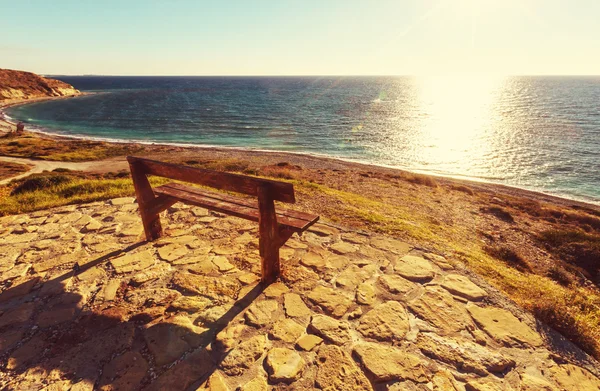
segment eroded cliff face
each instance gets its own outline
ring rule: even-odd
[[[45,97],[50,97],[67,96],[80,94],[80,92],[72,86],[68,84],[58,80],[47,78],[28,72],[4,69],[0,69],[0,101],[9,100],[38,98]]]

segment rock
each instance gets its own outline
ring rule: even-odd
[[[274,383],[284,382],[286,383],[290,383],[298,379],[304,367],[305,363],[301,356],[295,351],[285,348],[273,348],[268,353],[265,362],[267,370],[269,374],[269,380]]]
[[[455,269],[454,268],[454,267],[450,262],[449,263],[445,257],[432,253],[426,253],[422,256],[427,259],[434,262],[437,266],[446,271]]]
[[[7,326],[11,326],[25,323],[30,319],[33,314],[35,309],[35,304],[32,302],[22,304],[17,307],[7,311],[3,313],[0,317],[0,328]]]
[[[37,325],[41,328],[52,326],[73,320],[79,312],[77,308],[73,307],[66,307],[68,308],[53,309],[40,313],[36,321]]]
[[[366,337],[375,339],[381,341],[388,341],[399,340],[403,338],[410,329],[408,315],[404,307],[399,303],[395,301],[389,301],[375,307],[360,318],[360,323],[356,330]]]
[[[263,355],[266,347],[266,339],[264,335],[258,335],[241,343],[226,356],[220,364],[220,366],[226,374],[233,376],[241,375],[245,369],[249,369],[254,362]]]
[[[450,274],[445,276],[441,286],[447,290],[451,293],[465,298],[472,301],[478,301],[482,299],[487,296],[487,292],[475,284],[467,277],[455,274]]]
[[[300,259],[300,263],[305,266],[317,270],[323,269],[325,267],[326,263],[324,257],[319,254],[312,252],[308,252]]]
[[[12,370],[18,369],[22,367],[40,356],[43,352],[47,345],[44,336],[41,334],[37,334],[28,341],[27,341],[12,353],[8,358],[6,366],[7,369]]]
[[[189,313],[193,313],[201,311],[212,305],[212,301],[206,297],[200,296],[182,296],[171,302],[169,309],[173,311],[184,311]]]
[[[404,294],[408,292],[417,286],[412,282],[402,277],[395,275],[381,275],[378,280],[381,285],[389,292],[395,294]]]
[[[260,277],[253,273],[245,273],[243,274],[238,276],[238,279],[242,284],[247,285],[253,284],[260,280]]]
[[[125,226],[119,231],[118,236],[123,237],[140,237],[143,231],[143,227],[141,224],[137,223]]]
[[[174,286],[187,293],[193,293],[205,296],[210,298],[217,303],[223,302],[225,296],[230,299],[234,299],[239,291],[240,285],[237,281],[228,279],[222,276],[218,277],[204,276],[182,272],[176,272],[172,280]]]
[[[45,368],[60,368],[61,373],[71,373],[75,379],[80,378],[96,379],[99,370],[106,361],[107,363],[114,354],[122,352],[126,349],[130,349],[133,341],[134,333],[135,329],[133,324],[128,322],[120,323],[116,326],[94,334],[91,338],[80,344],[75,345],[58,355],[44,362]]]
[[[364,244],[368,243],[369,239],[368,235],[358,233],[350,232],[348,233],[342,233],[341,236],[342,239],[350,243],[357,244]]]
[[[370,305],[374,303],[375,297],[375,291],[372,285],[367,283],[363,283],[358,286],[356,293],[356,299],[357,303],[365,305]]]
[[[289,292],[289,288],[284,284],[280,282],[276,282],[269,285],[263,292],[264,296],[268,298],[277,298],[281,297],[285,293]]]
[[[158,249],[158,253],[159,257],[165,261],[172,262],[188,254],[190,250],[184,245],[180,243],[174,243],[172,244],[168,244]]]
[[[182,294],[175,290],[164,288],[157,288],[153,289],[138,289],[130,290],[125,297],[126,301],[137,307],[157,305],[167,305],[180,297]]]
[[[228,245],[226,246],[218,246],[213,248],[212,251],[214,254],[223,256],[224,255],[232,255],[242,253],[243,249],[239,247],[233,247],[232,245]]]
[[[110,361],[104,368],[99,383],[99,389],[103,391],[112,391],[130,389],[139,389],[139,385],[146,374],[149,368],[148,364],[142,355],[136,351],[128,351]]]
[[[424,282],[432,279],[434,276],[433,268],[430,262],[422,257],[410,255],[405,255],[395,264],[394,269],[399,275],[411,281],[420,282]]]
[[[204,348],[200,348],[185,357],[182,361],[171,367],[146,388],[143,390],[150,391],[175,390],[185,390],[195,382],[212,371],[214,369],[214,365],[208,353]]]
[[[312,331],[327,340],[337,345],[343,345],[351,341],[350,328],[348,323],[344,321],[339,321],[324,315],[314,315],[311,320],[310,327]]]
[[[181,357],[184,353],[193,348],[198,347],[204,338],[203,333],[206,330],[193,325],[191,321],[187,318],[182,316],[176,316],[165,321],[160,319],[146,326],[143,335],[149,350],[153,354],[156,364],[160,366],[174,361]]]
[[[284,305],[285,311],[287,316],[292,317],[308,317],[311,313],[309,309],[299,295],[295,293],[286,293],[284,296]]]
[[[184,265],[192,264],[187,266],[187,270],[191,273],[198,275],[208,275],[212,272],[216,270],[216,266],[212,262],[212,256],[204,256],[200,257],[185,257],[171,263],[174,265]]]
[[[6,272],[2,273],[0,280],[3,282],[14,279],[15,278],[22,277],[27,274],[27,273],[32,266],[31,264],[27,263],[19,263],[21,264],[17,264]]]
[[[417,343],[421,351],[428,356],[446,363],[452,365],[461,372],[471,372],[481,376],[486,376],[489,372],[500,373],[515,366],[515,361],[505,357],[499,353],[492,351],[477,344],[465,341],[458,341],[453,339],[441,337],[432,333],[420,333],[418,337]]]
[[[452,295],[442,288],[431,286],[426,288],[422,295],[408,303],[408,309],[420,318],[428,322],[438,329],[439,334],[446,335],[458,332],[465,329],[471,330],[475,328],[473,323],[463,305],[455,301]]]
[[[550,375],[559,385],[564,390],[600,390],[600,379],[585,369],[569,364],[560,365],[554,366],[549,369]]]
[[[408,253],[413,247],[407,243],[402,242],[394,239],[383,237],[377,237],[371,239],[370,244],[374,247],[385,251],[389,251],[395,254],[402,256]]]
[[[317,223],[312,226],[307,231],[315,233],[320,236],[330,236],[338,234],[338,230],[336,228],[322,224]]]
[[[204,384],[199,388],[195,391],[205,390],[210,391],[229,391],[229,388],[226,383],[222,375],[218,372],[214,372]]]
[[[168,274],[172,270],[170,265],[165,262],[160,262],[148,269],[138,273],[133,276],[130,281],[130,285],[139,286],[147,282],[155,280],[160,278]]]
[[[539,334],[509,312],[501,308],[485,307],[480,307],[471,303],[466,308],[477,324],[488,334],[497,341],[510,346],[524,344],[536,347],[542,345],[543,341]]]
[[[135,198],[133,197],[121,197],[119,198],[111,199],[110,202],[111,205],[116,206],[121,206],[134,203],[135,202]]]
[[[524,373],[520,375],[521,377],[521,391],[558,391],[560,390],[542,376],[538,374],[538,376],[527,373]]]
[[[372,391],[373,389],[369,381],[362,372],[356,365],[348,353],[342,351],[339,347],[331,345],[322,345],[318,351],[316,363],[317,369],[317,373],[315,377],[315,385],[321,389],[331,391]]]
[[[305,332],[305,328],[293,320],[292,319],[284,318],[285,319],[278,320],[273,326],[269,334],[272,338],[276,340],[280,340],[289,343],[293,343]]]
[[[224,273],[232,270],[236,267],[230,263],[225,256],[217,256],[213,258],[212,257],[212,261],[220,272]]]
[[[297,240],[292,238],[293,239],[288,239],[284,245],[293,249],[307,249],[308,247],[309,246]]]
[[[449,371],[444,370],[438,372],[433,376],[432,381],[433,391],[462,391],[464,388],[456,381],[454,377]]]
[[[98,283],[105,280],[107,276],[106,272],[101,267],[95,266],[81,272],[76,275],[78,282],[94,283]]]
[[[309,334],[303,336],[297,341],[296,346],[298,348],[305,351],[309,351],[313,350],[316,346],[320,345],[323,341],[323,339],[315,335]]]
[[[488,377],[470,380],[469,380],[465,386],[465,391],[512,391],[513,389],[512,387],[504,385],[501,380],[490,376]]]
[[[228,312],[232,309],[233,305],[232,303],[228,303],[228,304],[217,306],[212,307],[205,310],[197,317],[196,322],[209,326],[213,324],[218,322],[225,317]]]
[[[72,385],[69,391],[93,391],[94,389],[94,382],[88,379],[84,379]]]
[[[266,379],[262,376],[259,375],[242,386],[238,388],[238,391],[267,391],[268,389],[268,385]]]
[[[137,253],[127,254],[111,260],[110,262],[116,272],[120,274],[143,270],[153,266],[156,262],[152,254],[148,250],[144,250]]]
[[[84,265],[87,261],[89,257],[85,251],[77,251],[70,254],[67,254],[56,257],[53,257],[43,262],[38,262],[33,265],[33,269],[36,273],[40,273],[51,269],[58,266],[67,267],[72,268],[75,264]]]
[[[82,228],[80,232],[84,233],[88,233],[97,231],[101,229],[102,228],[102,224],[98,221],[95,219],[91,218],[87,224]]]
[[[22,340],[25,330],[23,328],[14,329],[8,330],[0,334],[0,355],[4,355],[4,353],[16,346],[18,342]]]
[[[308,293],[307,297],[314,303],[322,308],[327,313],[339,318],[344,315],[353,303],[353,301],[340,292],[330,288],[319,285],[312,290],[312,291]]]
[[[191,210],[192,215],[195,217],[200,217],[207,216],[209,215],[209,211],[207,209],[198,207],[192,207]]]
[[[258,301],[251,304],[245,314],[246,323],[252,326],[257,327],[261,327],[270,324],[273,320],[273,312],[277,310],[279,305],[276,300],[265,300],[261,301]]]
[[[404,380],[408,379],[418,382],[427,382],[429,377],[422,359],[416,355],[404,352],[398,349],[374,343],[361,343],[356,345],[353,349],[363,364],[374,377],[376,382],[384,382],[392,380]]]
[[[336,277],[335,282],[336,286],[352,290],[356,289],[357,286],[368,278],[369,278],[372,273],[369,273],[368,269],[364,268],[361,268],[356,265],[351,265]]]
[[[112,301],[115,299],[117,291],[121,284],[121,281],[117,279],[110,279],[106,284],[103,289],[102,294],[103,299],[105,302]]]
[[[215,346],[224,351],[229,350],[238,344],[240,336],[249,328],[241,323],[236,325],[231,325],[226,328],[217,334],[215,341]]]
[[[352,253],[357,251],[357,247],[349,243],[341,241],[335,243],[330,246],[330,250],[338,254],[344,255],[347,254]]]

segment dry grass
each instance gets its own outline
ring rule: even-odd
[[[530,263],[522,256],[515,250],[505,246],[486,246],[482,249],[491,256],[506,263],[507,265],[516,269],[522,272],[532,272],[532,267]]]
[[[134,195],[133,184],[127,173],[112,173],[100,175],[86,175],[78,172],[66,173],[53,173],[35,174],[24,179],[16,181],[9,186],[0,187],[0,216],[30,212],[63,205],[85,203],[118,197]],[[153,184],[163,184],[165,180],[152,178]]]
[[[78,140],[72,140],[68,141],[43,138],[33,134],[26,134],[18,137],[12,136],[0,137],[0,155],[16,157],[40,159],[42,160],[65,161],[73,162],[99,160],[111,157],[138,153],[144,148],[127,144],[112,144],[94,141]]]
[[[25,172],[29,170],[29,166],[20,164],[5,162],[0,162],[0,179],[9,178]]]
[[[569,208],[505,194],[489,194],[468,186],[406,173],[383,173],[376,171],[343,171],[318,167],[309,168],[275,162],[265,165],[265,159],[207,158],[203,153],[204,159],[184,158],[186,163],[197,167],[249,174],[286,181],[294,184],[299,204],[294,208],[318,213],[324,219],[350,227],[386,234],[444,254],[451,261],[462,262],[535,316],[560,332],[596,358],[600,358],[600,290],[591,283],[593,263],[583,269],[581,260],[596,253],[599,233],[596,224],[597,215],[587,210]],[[17,185],[0,188],[0,214],[17,213],[77,202],[84,202],[134,194],[130,179],[108,175],[92,177],[73,173],[53,173],[72,177],[68,182],[40,186],[30,183],[28,190],[9,194]]]

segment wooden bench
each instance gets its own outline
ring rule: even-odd
[[[293,185],[288,183],[217,171],[203,169],[128,156],[128,160],[147,241],[152,241],[163,235],[159,214],[178,201],[257,222],[259,223],[259,249],[262,271],[262,281],[269,284],[278,277],[280,272],[279,249],[295,232],[301,234],[318,220],[320,216],[279,208],[276,212],[274,202],[296,203]],[[234,192],[256,197],[256,199],[248,199],[175,183],[170,183],[152,189],[147,176],[152,175],[180,181],[198,184],[221,190]]]

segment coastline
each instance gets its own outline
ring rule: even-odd
[[[5,196],[0,196],[0,214],[16,216],[31,212],[52,215],[55,207],[88,208],[92,205],[104,205],[109,199],[134,196],[125,155],[134,155],[202,168],[264,177],[291,182],[298,196],[293,209],[319,215],[327,230],[342,227],[356,231],[358,236],[347,239],[360,242],[364,235],[380,235],[405,242],[421,251],[440,254],[472,277],[479,276],[507,295],[506,302],[516,303],[596,357],[600,357],[600,328],[598,322],[600,291],[600,269],[594,260],[599,257],[600,206],[509,186],[463,179],[414,174],[406,170],[307,154],[200,146],[179,146],[150,143],[114,143],[87,141],[67,136],[50,136],[26,131],[25,137],[5,138],[0,143],[0,155],[37,158],[34,163],[52,163],[53,168],[49,167],[37,177],[12,183],[0,188]],[[74,162],[85,162],[91,166],[64,170]],[[51,177],[62,180],[58,184],[42,179]],[[25,191],[15,191],[22,184]],[[26,158],[17,163],[28,163]],[[590,362],[581,355],[581,361]]]
[[[275,150],[246,147],[160,142],[106,138],[80,135],[66,135],[34,129],[25,131],[46,139],[65,141],[92,141],[116,145],[154,147],[171,147],[185,150],[189,154],[212,151],[217,153],[236,154],[231,157],[241,157],[251,155],[258,156],[262,155],[290,160],[299,160],[305,165],[313,166],[308,161],[313,159],[324,163],[328,166],[346,166],[356,169],[381,171],[389,173],[395,171],[402,173],[415,174],[431,177],[438,181],[451,185],[467,185],[482,191],[493,193],[498,192],[517,197],[523,197],[556,204],[563,206],[571,206],[581,208],[589,208],[600,211],[600,200],[594,200],[549,193],[538,190],[504,184],[478,178],[465,178],[456,176],[440,174],[363,161],[359,159],[352,159],[308,152]],[[11,107],[54,100],[77,98],[96,94],[88,92],[83,92],[77,95],[54,97],[45,97],[22,100],[12,100],[8,102],[0,102],[0,133],[5,132],[16,125],[16,120],[7,118],[4,109]]]

